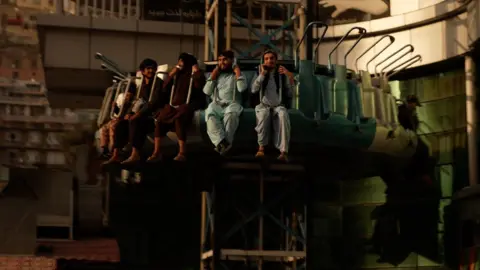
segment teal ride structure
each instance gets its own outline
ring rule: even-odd
[[[395,73],[410,66],[422,58],[418,55],[403,61],[403,58],[414,51],[413,46],[408,44],[378,63],[375,69],[395,56],[400,55],[392,60],[380,71],[372,76],[368,71],[368,65],[385,51],[395,40],[392,36],[384,36],[364,52],[359,58],[363,56],[383,39],[388,38],[390,42],[368,62],[365,70],[351,70],[346,65],[348,56],[361,41],[366,32],[365,28],[357,27],[351,28],[328,54],[329,62],[327,66],[320,65],[315,61],[319,46],[328,28],[326,24],[319,22],[312,22],[306,26],[305,33],[296,48],[297,55],[301,44],[305,39],[308,29],[312,27],[321,27],[325,30],[315,46],[314,59],[300,60],[279,60],[278,64],[284,66],[295,73],[296,85],[296,93],[289,110],[291,125],[291,155],[307,155],[319,149],[351,150],[374,153],[394,158],[407,159],[413,156],[419,140],[415,134],[399,125],[396,119],[396,109],[399,101],[392,95],[387,79]],[[107,90],[98,120],[99,127],[113,117],[112,102],[132,84],[141,85],[141,75],[132,76],[120,70],[115,63],[97,52],[97,58],[103,62],[102,67],[115,73],[115,84]],[[254,149],[257,145],[257,138],[254,130],[256,118],[254,108],[250,105],[251,95],[249,89],[241,96],[244,110],[240,118],[240,124],[234,139],[233,152],[242,155],[253,153]],[[194,149],[214,149],[207,135],[204,110],[196,112],[194,124],[187,142]],[[248,59],[236,59],[237,63],[246,77],[249,86],[257,73],[260,60]],[[343,63],[332,64],[332,55],[343,42],[355,31],[358,32],[356,41],[343,57]],[[216,61],[202,63],[207,77],[216,65]],[[157,72],[156,77],[166,76],[165,64]],[[174,134],[168,134],[174,144],[176,139]],[[166,143],[167,148],[173,145]]]

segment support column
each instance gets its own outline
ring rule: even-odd
[[[215,13],[218,18],[217,33],[215,43],[216,44],[215,49],[214,56],[216,60],[218,56],[223,50],[225,50],[226,45],[225,38],[225,25],[224,21],[226,16],[226,4],[225,0],[218,0],[217,12]]]
[[[306,25],[311,22],[315,21],[315,12],[317,4],[317,0],[306,0],[305,13],[306,11]],[[305,43],[306,47],[306,59],[313,59],[313,46],[312,46],[314,38],[314,31],[315,27],[311,27],[308,31],[306,41]],[[302,32],[305,29],[301,29]]]
[[[476,102],[475,73],[475,63],[471,55],[467,55],[465,58],[465,65],[466,87],[466,108],[468,149],[469,178],[469,182],[470,186],[475,186],[478,182],[478,169],[477,160],[478,156],[477,141],[478,136],[477,131],[477,117]]]
[[[64,1],[62,0],[56,0],[55,4],[56,10],[56,14],[59,15],[63,15],[64,13]]]

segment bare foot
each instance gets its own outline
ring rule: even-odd
[[[178,153],[176,157],[173,159],[176,161],[186,161],[186,158],[184,154],[182,153]]]
[[[116,156],[112,156],[110,159],[102,163],[102,167],[103,166],[111,164],[120,162],[120,158]]]
[[[162,155],[160,154],[152,154],[147,160],[147,162],[151,163],[160,162],[162,159]]]
[[[288,162],[288,154],[284,152],[282,152],[278,157],[277,159],[280,161]]]
[[[266,155],[265,154],[263,150],[258,150],[255,156],[255,158],[262,158]]]
[[[135,163],[139,161],[141,159],[137,156],[133,156],[133,155],[131,156],[126,160],[120,163],[123,165],[130,165]]]

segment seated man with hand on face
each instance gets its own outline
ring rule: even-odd
[[[237,91],[241,93],[247,89],[246,79],[242,74],[238,66],[234,64],[234,53],[228,50],[221,53],[218,58],[218,66],[213,70],[204,87],[203,91],[207,96],[211,96],[212,100],[205,112],[205,119],[207,126],[207,133],[215,147],[215,150],[221,154],[225,154],[230,149],[237,129],[239,124],[239,117],[244,108],[240,105],[241,97]]]
[[[273,138],[275,147],[280,150],[280,154],[277,159],[283,161],[288,161],[288,150],[290,138],[290,122],[288,113],[285,106],[290,102],[292,95],[294,83],[294,75],[282,66],[277,66],[277,53],[268,49],[263,54],[263,63],[260,67],[260,74],[254,80],[252,86],[252,93],[259,93],[260,97],[260,104],[255,107],[256,118],[257,124],[255,128],[258,135],[258,141],[259,147],[256,156],[258,158],[264,157],[264,148],[269,142],[272,126],[273,124]]]
[[[148,118],[148,114],[144,113],[144,108],[148,108],[150,105],[145,103],[149,100],[151,90],[157,92],[161,90],[163,82],[161,79],[157,80],[153,90],[152,88],[155,74],[158,65],[156,61],[147,58],[143,60],[139,67],[143,77],[142,85],[137,89],[135,84],[131,84],[131,89],[128,89],[127,96],[128,104],[124,104],[123,106],[127,106],[124,111],[124,115],[119,115],[119,122],[115,125],[114,140],[114,148],[112,156],[105,164],[120,162],[120,150],[130,143],[132,147],[132,152],[129,158],[122,162],[122,164],[132,164],[140,160],[140,153],[148,134],[154,130],[155,125],[153,120]],[[137,91],[138,91],[140,91],[138,99],[133,103],[133,100]]]

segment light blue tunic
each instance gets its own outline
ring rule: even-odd
[[[240,93],[247,89],[247,85],[246,80],[243,74],[237,79],[234,73],[221,73],[214,82],[209,76],[203,90],[205,94],[212,97],[212,101],[209,105],[205,112],[205,120],[207,124],[207,132],[213,144],[216,146],[225,139],[231,144],[233,143],[234,136],[239,124],[239,117],[243,110],[243,108],[240,103],[241,99]]]

